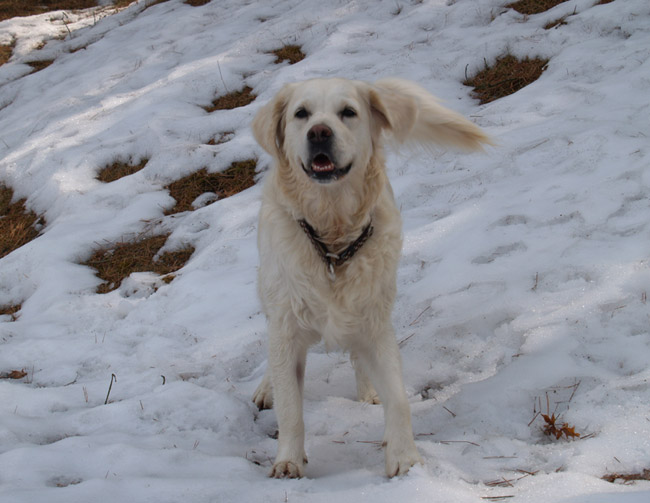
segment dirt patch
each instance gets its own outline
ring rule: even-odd
[[[194,251],[193,247],[187,246],[180,250],[171,252],[158,253],[165,243],[169,235],[156,235],[138,238],[136,241],[115,243],[96,249],[88,261],[81,263],[96,270],[99,278],[103,280],[102,284],[97,287],[97,293],[107,293],[118,288],[123,280],[135,272],[151,272],[161,275],[167,275],[180,269],[187,263]]]
[[[285,61],[289,61],[290,64],[294,64],[304,59],[305,55],[302,51],[300,46],[294,45],[286,45],[283,47],[270,52],[276,56],[275,64],[279,64]]]
[[[522,14],[529,15],[537,14],[549,10],[559,4],[568,1],[566,0],[519,0],[505,6],[513,9]]]
[[[0,45],[0,65],[2,65],[8,62],[12,55],[14,44],[10,45]]]
[[[33,68],[33,71],[30,73],[35,73],[40,71],[50,66],[54,61],[55,60],[44,60],[40,61],[34,61],[26,62],[27,64]]]
[[[256,99],[256,95],[253,94],[253,89],[247,86],[242,89],[242,90],[229,93],[213,100],[212,105],[203,108],[208,112],[211,113],[218,110],[225,110],[239,108],[248,105]]]
[[[538,79],[546,68],[548,60],[539,58],[519,60],[514,56],[508,54],[498,59],[492,67],[486,64],[484,69],[471,78],[467,78],[463,83],[468,86],[473,87],[472,95],[484,104],[514,93]]]
[[[57,10],[79,10],[97,6],[97,0],[40,0],[36,1],[14,0],[0,0],[0,21],[15,17],[20,17],[34,15]]]
[[[216,146],[216,145],[220,145],[226,143],[231,140],[234,136],[234,132],[227,131],[227,132],[220,133],[219,135],[212,138],[207,142],[207,145]]]
[[[12,321],[14,321],[18,318],[17,313],[21,310],[22,306],[22,305],[18,304],[20,305],[14,305],[0,306],[0,316],[4,315],[6,316],[10,316]]]
[[[117,161],[101,169],[97,176],[97,179],[105,183],[109,183],[124,177],[129,176],[141,170],[146,166],[149,159],[145,158],[136,163],[132,161],[127,162]]]
[[[174,214],[195,209],[191,204],[201,195],[207,193],[214,193],[221,199],[234,195],[254,185],[255,179],[256,160],[250,159],[243,161],[235,162],[225,171],[217,173],[209,173],[206,168],[200,170],[170,184],[166,188],[176,201],[176,205],[166,214]]]
[[[39,234],[37,224],[44,225],[44,220],[40,218],[33,212],[25,210],[25,198],[12,203],[13,195],[13,190],[1,184],[0,185],[0,258],[5,256],[36,238]]]
[[[630,474],[620,474],[618,473],[608,474],[602,477],[603,480],[613,483],[619,481],[623,483],[630,483],[634,481],[650,481],[650,469],[644,469],[642,472]]]

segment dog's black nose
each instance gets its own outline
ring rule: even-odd
[[[327,142],[331,137],[333,133],[331,129],[323,124],[318,124],[320,125],[315,125],[308,131],[307,136],[308,141],[313,144],[319,144]]]

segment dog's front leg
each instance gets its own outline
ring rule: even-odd
[[[356,359],[361,371],[369,377],[375,388],[384,407],[385,425],[384,437],[386,473],[388,477],[406,474],[415,463],[422,463],[413,438],[410,409],[403,382],[399,349],[391,327],[373,338],[375,343],[356,353]]]
[[[307,346],[295,324],[286,323],[270,323],[269,330],[269,364],[273,389],[273,398],[279,432],[278,441],[278,452],[272,469],[269,475],[276,478],[297,478],[303,476],[303,465],[307,460],[304,449],[303,394],[304,373],[305,369]]]

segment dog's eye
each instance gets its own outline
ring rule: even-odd
[[[345,107],[341,112],[341,117],[346,118],[356,117],[357,115],[356,111],[350,107]]]
[[[308,117],[309,115],[308,111],[304,108],[299,108],[295,113],[294,115],[296,118],[303,119]]]

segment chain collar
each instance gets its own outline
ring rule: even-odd
[[[311,225],[305,220],[301,218],[298,222],[313,244],[321,258],[326,264],[329,276],[332,281],[336,279],[335,268],[344,264],[347,260],[351,259],[354,255],[372,235],[374,229],[372,225],[372,221],[364,228],[360,236],[346,248],[341,252],[337,254],[330,251],[325,243],[321,241],[317,233]]]

